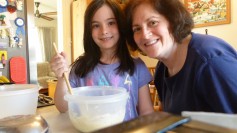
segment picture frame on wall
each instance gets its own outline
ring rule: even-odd
[[[231,5],[230,0],[184,0],[184,4],[188,11],[189,11],[193,18],[195,28],[196,27],[201,27],[217,25],[225,24],[229,24],[231,21],[231,16],[230,7]]]

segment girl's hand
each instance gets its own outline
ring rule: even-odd
[[[63,77],[63,74],[64,72],[68,72],[69,68],[69,65],[68,65],[66,53],[62,52],[60,53],[58,53],[52,57],[51,62],[50,60],[50,65],[52,70],[56,75],[57,78],[59,78]]]

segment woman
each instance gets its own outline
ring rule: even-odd
[[[155,82],[162,106],[163,110],[175,114],[181,114],[182,111],[203,111],[212,112],[237,113],[237,61],[237,52],[228,43],[218,38],[211,36],[198,34],[191,32],[193,25],[192,17],[179,0],[131,0],[127,5],[125,9],[125,14],[127,15],[128,33],[127,38],[129,43],[134,50],[138,49],[138,48],[148,56],[159,60],[159,61],[156,67]]]
[[[126,88],[130,95],[127,104],[125,119],[125,121],[133,119],[140,115],[144,115],[153,112],[153,107],[151,101],[148,85],[152,78],[142,59],[133,59],[130,55],[126,43],[123,19],[124,21],[124,15],[118,4],[110,0],[93,0],[88,6],[85,13],[84,32],[84,54],[77,59],[72,65],[69,77],[70,83],[73,88],[84,86],[117,86]],[[67,102],[63,98],[67,90],[66,85],[62,77],[63,73],[69,69],[67,63],[65,54],[63,52],[54,56],[51,62],[51,67],[58,77],[58,81],[55,94],[55,105],[60,112],[63,112],[67,111]]]

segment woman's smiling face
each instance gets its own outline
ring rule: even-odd
[[[138,6],[134,11],[133,16],[132,27],[134,34],[134,39],[139,48],[146,54],[150,57],[160,59],[164,58],[168,58],[169,55],[172,50],[174,44],[174,40],[172,35],[170,34],[169,29],[169,23],[165,17],[157,12],[151,5],[147,3],[143,3]]]

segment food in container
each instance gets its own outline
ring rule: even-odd
[[[74,127],[83,132],[91,132],[97,130],[114,125],[120,123],[124,120],[126,109],[126,105],[128,97],[128,92],[124,88],[108,86],[89,86],[85,87],[81,87],[75,88],[73,90],[73,95],[69,94],[66,95],[64,99],[68,101],[68,106],[69,116],[71,121],[74,126]]]

